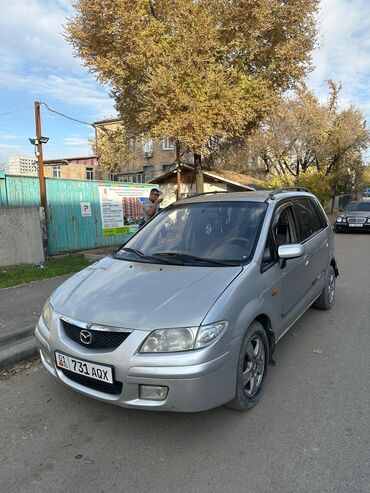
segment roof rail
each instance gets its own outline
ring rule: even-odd
[[[181,199],[181,200],[185,200],[196,197],[205,195],[212,194],[232,193],[234,192],[220,191],[209,191],[211,192],[194,193],[196,194],[188,195],[188,196]]]
[[[266,199],[266,201],[270,199],[273,200],[275,199],[275,195],[286,192],[293,191],[298,191],[312,193],[309,189],[302,187],[286,187],[282,188],[279,188],[272,191],[271,191]]]

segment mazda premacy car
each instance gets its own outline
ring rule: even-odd
[[[250,409],[259,400],[275,345],[302,314],[312,305],[320,309],[330,309],[334,301],[336,277],[338,273],[334,251],[332,228],[318,200],[308,191],[294,189],[290,190],[203,194],[178,201],[154,217],[116,252],[73,276],[58,288],[46,303],[35,332],[42,362],[49,372],[69,387],[86,395],[124,407],[157,410],[191,412],[205,410],[226,404],[240,411]]]

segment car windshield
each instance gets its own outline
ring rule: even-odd
[[[117,252],[116,257],[124,259],[134,259],[140,261],[161,261],[166,263],[201,264],[226,265],[239,264],[248,262],[252,256],[267,206],[265,203],[241,201],[217,201],[174,205],[157,216],[131,239]]]
[[[355,211],[370,212],[370,202],[350,202],[347,206],[345,210],[348,211]]]

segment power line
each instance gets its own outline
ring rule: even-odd
[[[46,107],[46,109],[53,113],[54,113],[69,120],[77,122],[91,127],[95,129],[98,127],[93,123],[83,121],[67,115],[51,108],[50,108],[46,102],[40,101],[40,105],[41,104]],[[99,125],[100,129],[107,133],[114,133],[114,130],[112,130],[108,128],[104,125]]]
[[[0,116],[5,116],[7,115],[16,113],[28,110],[29,109],[33,108],[33,106],[29,106],[22,108],[6,112],[0,113]]]
[[[49,107],[46,103],[41,101],[40,104],[44,105],[49,111],[70,120],[86,125],[90,126],[94,128],[95,128],[95,125],[89,122],[87,122],[71,117],[60,112]]]
[[[48,104],[40,100],[40,104],[44,106],[49,111],[62,117],[75,122],[94,128],[96,128],[95,124],[89,122],[83,121],[65,114],[56,110],[51,108]],[[4,116],[28,110],[29,109],[31,109],[35,106],[28,106],[26,107],[14,110],[7,112],[0,113],[0,116]],[[105,131],[111,131],[111,130],[102,125],[101,128]]]

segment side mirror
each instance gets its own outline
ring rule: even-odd
[[[285,244],[287,245],[283,245],[278,248],[278,255],[280,259],[286,260],[301,257],[305,254],[305,249],[303,245],[299,244]]]

